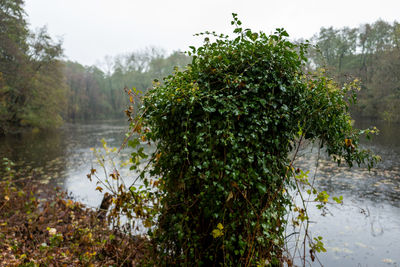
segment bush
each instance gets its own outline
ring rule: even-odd
[[[283,259],[282,250],[284,243],[285,215],[291,203],[287,190],[292,184],[294,173],[290,156],[299,141],[306,139],[313,140],[319,139],[330,155],[339,162],[344,159],[348,164],[367,162],[372,165],[373,159],[367,152],[358,149],[358,137],[362,132],[352,128],[348,110],[347,94],[357,86],[353,83],[340,89],[322,73],[311,76],[303,72],[307,44],[294,44],[289,41],[287,32],[280,28],[271,36],[241,28],[241,23],[233,13],[234,39],[213,33],[206,33],[204,45],[198,48],[191,47],[192,62],[186,69],[164,79],[164,84],[156,83],[143,100],[142,115],[136,118],[133,129],[142,135],[142,140],[154,141],[157,148],[151,158],[150,176],[157,179],[157,196],[160,201],[156,216],[155,226],[150,231],[158,256],[157,261],[162,265],[175,264],[189,266],[194,264],[207,266],[220,265],[234,266],[263,265],[280,265]]]

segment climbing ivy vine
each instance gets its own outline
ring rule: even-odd
[[[348,111],[348,107],[358,86],[356,81],[339,88],[323,71],[312,74],[304,73],[308,44],[295,44],[289,41],[287,32],[281,28],[271,35],[242,28],[240,20],[233,14],[234,38],[210,32],[198,34],[205,37],[203,45],[187,53],[194,58],[186,70],[176,70],[174,74],[165,78],[162,83],[155,81],[152,89],[141,99],[142,106],[138,114],[127,111],[132,121],[129,145],[137,150],[132,155],[132,168],[138,171],[146,189],[131,187],[128,194],[121,189],[122,201],[115,201],[120,209],[129,210],[145,218],[154,247],[156,260],[158,265],[211,266],[250,266],[281,265],[284,261],[290,263],[283,250],[285,241],[284,230],[288,223],[285,216],[293,208],[290,193],[305,185],[310,188],[308,192],[321,207],[328,201],[329,196],[324,192],[319,192],[309,183],[305,173],[295,168],[294,163],[300,144],[303,140],[315,141],[338,163],[373,165],[377,158],[359,148],[359,136],[372,130],[361,131],[353,128]],[[139,196],[153,197],[151,209],[137,209],[142,203]],[[306,210],[294,206],[297,221],[308,220]],[[323,251],[323,245],[320,238],[309,240],[311,249]],[[144,153],[143,146],[147,141],[155,146],[155,151],[148,155]],[[135,101],[135,92],[130,89],[131,102]],[[333,198],[339,203],[342,198]]]

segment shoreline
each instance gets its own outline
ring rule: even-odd
[[[137,266],[141,260],[147,257],[150,244],[148,240],[139,236],[133,236],[117,228],[110,228],[107,221],[99,219],[98,212],[70,198],[67,193],[59,189],[30,180],[26,180],[24,185],[18,185],[10,180],[0,180],[0,266],[40,266],[44,265],[57,266],[109,266]]]

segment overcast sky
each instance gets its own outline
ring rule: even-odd
[[[400,21],[400,0],[337,0],[333,1],[317,0],[281,0],[277,1],[267,0],[203,0],[199,1],[183,0],[26,0],[25,9],[28,15],[28,20],[32,29],[46,25],[52,37],[62,37],[66,58],[88,65],[99,63],[107,55],[113,56],[118,54],[142,49],[148,46],[154,46],[163,48],[170,52],[174,50],[186,50],[189,45],[200,45],[200,39],[192,34],[208,30],[229,34],[232,29],[230,24],[232,12],[237,13],[244,27],[271,33],[276,27],[284,27],[293,38],[309,38],[322,27],[341,27],[345,26],[356,27],[363,23],[370,23],[380,19],[390,22],[395,20]]]

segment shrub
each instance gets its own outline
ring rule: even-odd
[[[205,43],[200,48],[191,47],[192,62],[187,69],[165,78],[163,84],[157,83],[143,99],[142,115],[136,118],[133,129],[142,135],[142,140],[154,141],[156,149],[151,158],[150,176],[158,179],[156,194],[160,202],[156,215],[155,225],[150,232],[161,265],[226,265],[230,266],[249,265],[279,265],[282,261],[282,250],[284,243],[285,215],[291,203],[287,188],[293,186],[294,173],[292,164],[298,142],[305,139],[318,140],[337,161],[345,160],[351,166],[354,160],[359,164],[366,162],[372,165],[373,159],[368,152],[358,149],[358,137],[362,132],[352,128],[348,110],[348,95],[357,85],[352,82],[341,89],[323,74],[308,75],[303,72],[308,44],[295,44],[287,40],[288,33],[280,28],[273,34],[257,33],[242,28],[237,16],[233,13],[234,39],[213,33],[206,33]]]

